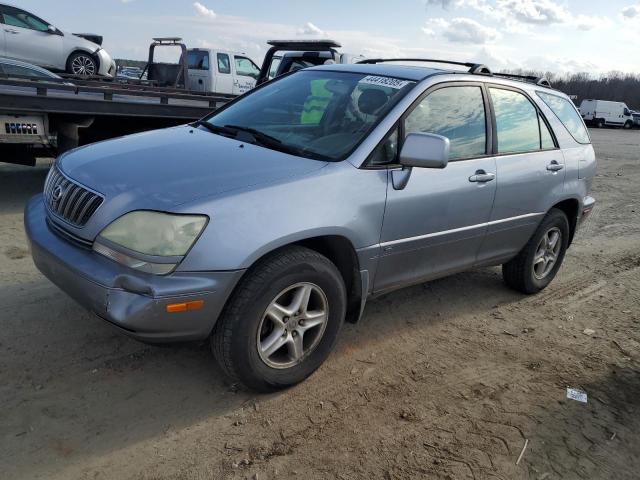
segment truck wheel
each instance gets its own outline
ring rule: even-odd
[[[92,76],[97,74],[98,70],[98,65],[96,59],[91,54],[84,52],[76,52],[69,56],[67,63],[67,73],[82,76]]]
[[[506,284],[511,288],[526,294],[536,293],[543,289],[553,280],[563,261],[569,240],[569,225],[568,220],[564,212],[558,209],[551,209],[542,221],[529,241],[516,257],[502,266],[503,277]]]
[[[604,128],[605,124],[605,123],[604,119],[600,119],[596,120],[596,127],[599,128]]]
[[[633,123],[631,121],[627,121],[624,125],[624,129],[631,129],[633,127]]]
[[[246,274],[230,299],[215,327],[211,339],[211,346],[215,357],[228,376],[257,391],[270,391],[287,387],[300,382],[313,373],[327,358],[333,347],[345,318],[346,306],[346,290],[342,276],[334,264],[321,254],[303,247],[291,247],[271,254],[262,260]]]

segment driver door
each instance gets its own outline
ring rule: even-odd
[[[245,57],[234,55],[234,69],[235,77],[234,75],[233,93],[237,95],[241,95],[254,88],[260,71],[253,61]]]
[[[10,6],[0,6],[3,19],[3,31],[5,39],[5,51],[7,57],[50,68],[64,70],[66,59],[62,59],[63,47],[63,37],[59,34],[50,32],[48,23],[23,10]]]
[[[381,252],[373,289],[379,292],[431,279],[471,267],[474,263],[486,232],[486,225],[490,217],[497,184],[495,159],[489,155],[491,144],[488,125],[489,111],[483,88],[477,84],[454,83],[435,87],[406,114],[404,120],[404,135],[420,132],[440,134],[450,139],[451,147],[448,165],[443,169],[413,168],[406,185],[395,181],[407,174],[407,170],[393,169],[389,178],[386,209],[381,234]]]

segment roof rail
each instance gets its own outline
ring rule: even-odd
[[[468,73],[474,74],[491,75],[491,70],[486,66],[482,64],[467,62],[461,62],[435,59],[413,58],[389,58],[385,59],[382,58],[378,59],[367,59],[357,62],[360,64],[374,64],[386,62],[394,62],[398,61],[407,62],[414,62],[437,63],[456,65],[467,67],[469,68]]]
[[[175,44],[181,42],[182,42],[183,39],[179,37],[154,37],[153,39],[155,43],[162,44]]]
[[[540,86],[551,88],[551,84],[547,78],[534,76],[523,75],[504,73],[495,73],[492,75],[500,77],[533,83]]]
[[[268,45],[284,49],[285,48],[311,49],[328,48],[340,48],[341,44],[335,41],[328,39],[306,39],[302,40],[271,40],[267,41]]]

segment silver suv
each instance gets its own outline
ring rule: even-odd
[[[471,65],[471,73],[371,62],[367,64],[322,66],[298,71],[262,85],[195,124],[135,135],[79,148],[60,157],[52,168],[42,193],[26,206],[25,223],[35,264],[46,276],[78,302],[128,335],[149,342],[208,339],[220,364],[231,377],[259,391],[280,388],[300,382],[320,366],[332,350],[344,320],[358,322],[369,297],[479,266],[501,265],[506,285],[529,295],[546,287],[556,275],[579,224],[593,208],[595,200],[588,195],[597,165],[586,126],[570,100],[541,81],[513,80],[491,74],[487,69]]]

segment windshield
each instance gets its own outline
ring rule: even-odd
[[[388,77],[326,71],[303,71],[269,83],[207,118],[209,130],[217,134],[231,136],[249,141],[265,147],[309,158],[336,161],[346,158],[401,98],[414,86],[415,82]]]

